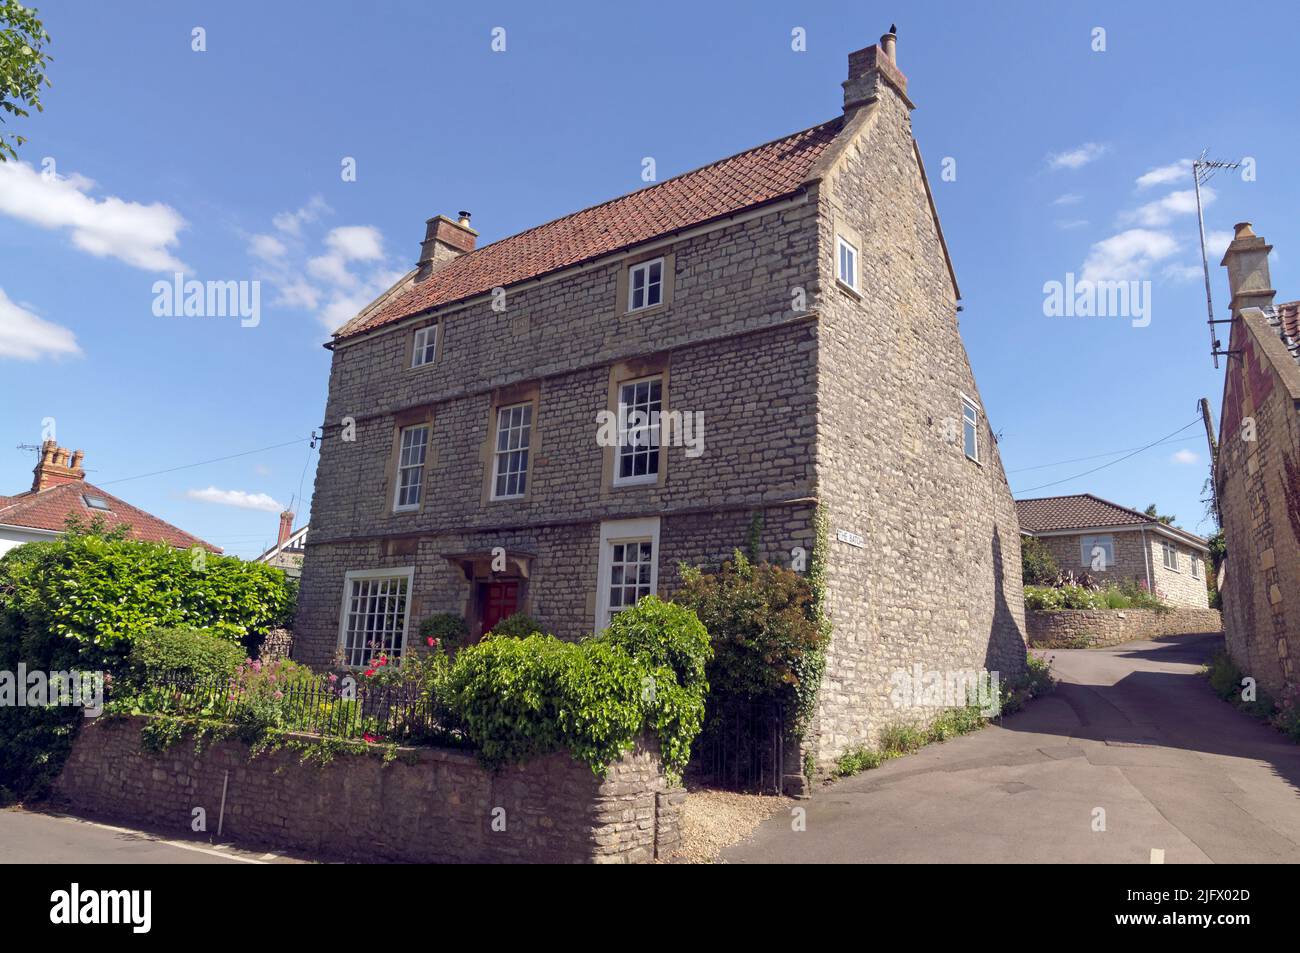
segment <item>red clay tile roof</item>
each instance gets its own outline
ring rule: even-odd
[[[1015,500],[1022,531],[1033,532],[1142,524],[1157,522],[1153,518],[1134,510],[1111,503],[1089,494]]]
[[[131,538],[148,542],[162,542],[177,548],[190,548],[197,545],[217,554],[222,550],[84,481],[78,481],[49,488],[38,493],[29,492],[13,497],[0,497],[0,524],[43,530],[63,531],[68,516],[75,515],[86,521],[98,515],[109,529],[119,525],[128,525]],[[109,511],[93,508],[86,504],[84,496],[103,498],[109,505]]]
[[[795,193],[805,182],[812,167],[842,127],[841,117],[623,196],[511,236],[456,258],[369,315],[363,312],[335,333],[336,339],[347,338],[421,312],[539,276]]]
[[[1300,340],[1300,300],[1276,305],[1275,308],[1279,316],[1284,334],[1293,341]]]

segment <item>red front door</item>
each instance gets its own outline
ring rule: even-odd
[[[482,635],[492,631],[497,623],[518,612],[518,595],[519,583],[515,581],[483,583]]]

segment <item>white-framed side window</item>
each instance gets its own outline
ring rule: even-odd
[[[493,478],[491,498],[495,500],[523,497],[526,493],[530,452],[533,403],[529,401],[499,408],[497,413],[496,442],[494,453]]]
[[[836,275],[839,282],[855,291],[859,291],[858,256],[858,251],[855,245],[842,236],[837,236],[837,264]]]
[[[392,660],[399,660],[405,648],[408,625],[408,601],[415,567],[346,571],[340,622],[339,646],[346,665],[356,667],[369,665],[380,653]]]
[[[400,433],[399,456],[395,484],[394,511],[406,511],[418,509],[422,500],[422,487],[424,466],[427,454],[429,427],[426,423],[401,429]]]
[[[663,280],[664,258],[659,258],[630,266],[628,277],[628,294],[627,311],[631,312],[653,307],[663,302]]]
[[[980,459],[979,448],[979,408],[972,399],[962,395],[961,399],[962,411],[962,432],[963,450],[966,457],[978,463]]]
[[[663,401],[663,375],[658,375],[622,383],[619,387],[619,442],[615,458],[614,485],[620,486],[657,483],[660,467],[659,422]]]
[[[1112,570],[1115,565],[1114,537],[1110,535],[1091,535],[1081,537],[1080,554],[1080,566],[1086,569],[1096,571],[1103,571]]]
[[[414,334],[411,367],[416,368],[432,363],[436,356],[438,327],[436,323],[417,329]]]
[[[1179,571],[1179,565],[1178,550],[1176,544],[1166,540],[1161,540],[1163,563],[1164,567],[1171,570]]]
[[[595,624],[598,630],[606,627],[614,614],[633,605],[640,599],[656,592],[659,551],[660,518],[654,517],[641,519],[603,521],[600,528],[600,550],[598,562],[598,594]]]
[[[1193,554],[1189,557],[1190,561],[1190,571],[1193,578],[1201,578],[1200,567],[1200,558],[1195,554]]]

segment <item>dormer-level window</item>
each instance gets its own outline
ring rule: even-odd
[[[628,292],[628,313],[659,305],[663,299],[663,281],[664,259],[660,258],[631,266],[629,271]]]
[[[433,362],[436,355],[438,325],[434,324],[415,330],[411,367],[416,368]]]
[[[963,446],[964,454],[970,459],[978,463],[980,459],[979,454],[978,426],[979,422],[979,409],[971,399],[961,396],[963,419]]]
[[[109,503],[104,498],[96,496],[83,495],[83,499],[86,505],[93,509],[109,512],[112,512]]]
[[[858,253],[857,248],[840,235],[837,239],[837,280],[854,291],[858,291]]]

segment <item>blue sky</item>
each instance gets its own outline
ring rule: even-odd
[[[482,244],[637,187],[645,155],[664,178],[838,114],[847,55],[898,22],[898,60],[917,106],[913,119],[963,293],[962,331],[1014,490],[1029,496],[1088,491],[1139,508],[1152,501],[1202,533],[1206,449],[1199,423],[1167,443],[1095,474],[1040,488],[1120,456],[1075,459],[1143,446],[1196,420],[1201,395],[1218,411],[1223,378],[1210,364],[1194,217],[1185,210],[1190,173],[1161,171],[1208,148],[1218,158],[1254,158],[1255,181],[1224,173],[1214,179],[1206,224],[1219,248],[1234,222],[1248,218],[1276,247],[1272,277],[1283,301],[1300,296],[1289,266],[1300,254],[1298,149],[1291,45],[1300,18],[1289,5],[1254,6],[1249,17],[1224,4],[816,4],[429,4],[410,1],[287,7],[261,3],[39,3],[55,56],[43,114],[22,123],[24,167],[0,177],[0,494],[27,488],[35,456],[14,446],[39,443],[44,418],[54,418],[60,443],[85,450],[90,480],[237,555],[254,555],[275,538],[278,506],[311,491],[315,462],[305,438],[322,420],[328,374],[327,332],[414,261],[427,216],[470,209]],[[1043,285],[1073,272],[1151,281],[1151,320],[1044,316]],[[196,279],[261,280],[261,320],[155,316],[153,282],[181,268]],[[1226,284],[1213,254],[1216,306],[1226,305]],[[806,30],[807,52],[790,49],[794,28]],[[505,28],[506,51],[491,50],[493,27]],[[206,30],[206,52],[192,50],[193,28]],[[232,460],[176,470],[171,468],[255,450]],[[356,159],[355,182],[340,175],[345,157]],[[1093,51],[1095,27],[1105,29],[1105,51]],[[941,178],[945,158],[955,160],[955,180]]]

